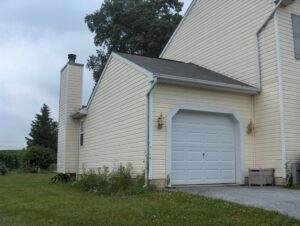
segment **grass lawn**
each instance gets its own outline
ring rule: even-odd
[[[72,226],[79,225],[188,225],[237,225],[241,226],[268,225],[300,225],[300,221],[284,216],[274,212],[269,212],[254,208],[246,207],[228,202],[210,199],[198,196],[180,193],[170,192],[162,192],[133,196],[109,197],[104,197],[94,194],[82,192],[68,184],[48,184],[48,180],[53,174],[23,174],[11,173],[5,176],[0,176],[0,226],[26,225],[30,226],[39,225],[68,225]]]

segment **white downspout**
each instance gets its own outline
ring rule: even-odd
[[[284,89],[283,91],[282,71],[281,53],[280,44],[280,39],[279,28],[278,15],[279,14],[275,13],[274,20],[275,31],[276,45],[276,55],[278,74],[279,97],[280,118],[280,125],[281,139],[282,169],[282,177],[286,179],[286,170],[285,166],[286,162],[286,154],[285,133],[285,122],[284,101],[283,97]],[[275,6],[275,1],[274,3],[274,8]]]
[[[151,118],[150,120],[151,111],[150,107],[151,103],[150,102],[150,98],[152,91],[156,85],[157,83],[157,77],[154,77],[154,78],[151,85],[150,89],[148,91],[146,97],[147,95],[147,142],[146,159],[145,176],[145,186],[147,186],[149,181],[149,173],[150,163],[149,165],[150,157],[150,138],[151,140],[150,133],[151,135],[150,130],[152,129],[150,124]]]
[[[261,67],[260,54],[259,39],[259,35],[267,25],[269,21],[273,18],[277,10],[283,1],[284,0],[280,0],[275,6],[273,10],[269,16],[267,18],[264,23],[260,26],[255,35],[256,37],[256,53],[257,71],[257,87],[261,92],[262,87],[261,86]],[[273,3],[275,4],[275,0]]]
[[[260,91],[262,90],[261,83],[261,67],[260,54],[259,39],[259,35],[267,25],[269,21],[273,18],[274,18],[276,45],[276,59],[277,63],[279,92],[280,122],[281,143],[282,159],[282,174],[283,178],[286,178],[286,171],[285,167],[286,159],[286,154],[285,135],[284,112],[283,90],[282,77],[281,53],[280,48],[280,43],[278,25],[278,18],[277,11],[281,4],[282,4],[283,0],[280,0],[276,5],[276,0],[273,0],[273,10],[266,20],[258,30],[257,29],[256,36],[256,42],[257,58],[256,56],[257,62],[257,85]]]

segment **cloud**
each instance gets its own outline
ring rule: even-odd
[[[38,113],[43,103],[49,104],[53,116],[56,121],[58,117],[59,73],[62,67],[67,62],[67,53],[73,53],[77,54],[77,62],[85,63],[89,55],[95,53],[95,48],[93,42],[93,35],[88,29],[84,21],[85,16],[99,8],[102,2],[101,0],[17,0],[0,0],[0,60],[1,64],[0,71],[0,149],[7,148],[20,148],[26,145],[24,137],[28,135],[30,128],[30,124],[36,113]],[[92,78],[91,74],[85,67],[84,76],[84,104],[88,99],[94,84]],[[191,0],[186,0],[185,9]]]
[[[1,64],[0,73],[0,123],[2,128],[0,131],[0,148],[22,147],[26,145],[24,137],[28,135],[30,127],[30,123],[44,102],[48,104],[52,112],[52,117],[57,120],[59,87],[59,75],[61,67],[66,63],[68,52],[75,52],[78,56],[78,62],[85,63],[89,55],[95,53],[95,48],[93,44],[93,36],[89,31],[84,21],[85,15],[94,11],[101,3],[101,1],[91,0],[79,0],[75,2],[68,0],[48,0],[46,1],[34,0],[23,1],[19,0],[2,1],[0,3],[0,60]],[[92,77],[89,71],[85,69],[84,90],[84,99],[86,102],[93,84]]]

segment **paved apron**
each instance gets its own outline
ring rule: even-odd
[[[190,193],[202,195],[207,197],[221,199],[241,204],[246,205],[263,208],[264,209],[273,211],[277,211],[283,214],[300,219],[300,190],[293,190],[284,188],[274,187],[258,187],[236,186],[198,186],[193,187],[179,187],[175,189],[181,191]]]

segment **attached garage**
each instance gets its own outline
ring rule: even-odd
[[[240,182],[240,176],[242,161],[241,162],[242,155],[240,131],[241,127],[238,117],[235,113],[220,109],[209,110],[207,109],[199,110],[178,107],[172,111],[168,117],[168,128],[170,128],[169,137],[168,157],[167,161],[170,180],[170,185],[183,185],[206,184],[234,184]],[[195,108],[201,108],[199,105]]]
[[[173,185],[180,184],[204,184],[227,183],[236,183],[236,167],[235,169],[236,161],[236,144],[235,125],[231,117],[226,114],[221,114],[201,112],[191,111],[180,111],[172,118],[172,172],[171,177]]]
[[[73,119],[84,121],[85,127],[85,140],[84,145],[79,147],[79,152],[72,150],[60,149],[60,153],[71,152],[80,160],[67,163],[79,172],[85,169],[94,169],[105,166],[113,168],[119,164],[131,163],[136,173],[145,172],[145,181],[150,181],[161,187],[179,185],[206,184],[243,184],[248,168],[252,167],[254,162],[253,136],[247,134],[247,125],[253,119],[252,96],[258,93],[256,88],[194,64],[163,59],[159,59],[119,53],[113,53],[104,72],[95,89],[86,108],[81,109],[73,114]],[[81,79],[77,75],[71,78]],[[71,141],[74,145],[78,143]]]

